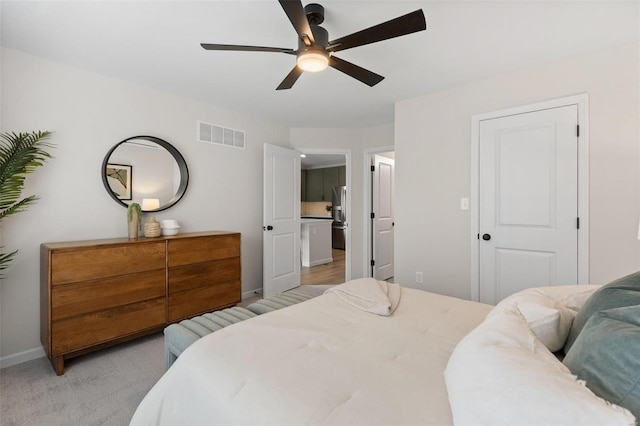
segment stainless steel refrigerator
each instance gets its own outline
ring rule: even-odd
[[[332,247],[335,249],[345,250],[345,241],[347,222],[347,204],[346,193],[347,189],[346,186],[334,186],[332,189],[332,213],[333,217],[332,232]]]

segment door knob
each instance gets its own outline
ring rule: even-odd
[[[489,234],[483,234],[482,239],[486,241],[489,241],[491,239],[491,235]]]
[[[267,230],[269,231],[273,230],[273,226],[269,225],[265,227],[263,227],[263,230]]]

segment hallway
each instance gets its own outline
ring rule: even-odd
[[[342,284],[345,280],[345,250],[332,249],[332,254],[333,262],[312,267],[301,267],[301,285],[320,284]]]

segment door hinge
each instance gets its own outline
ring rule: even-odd
[[[375,261],[373,260],[371,260],[370,263],[371,266],[375,266]]]
[[[577,125],[576,128],[576,136],[579,137],[580,135],[580,125]]]
[[[375,165],[371,165],[371,172],[375,172]]]
[[[370,217],[371,219],[375,219],[375,213],[371,212],[373,213],[370,213]]]
[[[577,229],[580,229],[580,219],[578,216],[576,219],[576,225]]]

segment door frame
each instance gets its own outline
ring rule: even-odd
[[[578,122],[580,129],[578,151],[578,216],[580,220],[580,226],[577,245],[578,255],[578,283],[589,284],[589,126],[588,115],[589,97],[587,93],[553,99],[471,116],[471,165],[470,222],[471,274],[471,300],[479,302],[479,210],[478,206],[479,196],[479,152],[480,122],[486,120],[572,105],[577,105],[578,111]]]
[[[307,155],[321,154],[344,155],[345,157],[346,172],[347,200],[347,223],[345,243],[345,282],[351,280],[351,255],[352,247],[351,238],[352,219],[353,205],[352,201],[353,185],[351,177],[351,169],[352,153],[350,149],[324,149],[297,147],[295,149],[301,153]]]
[[[371,165],[375,155],[386,152],[395,152],[395,145],[384,146],[366,149],[363,152],[363,207],[363,247],[365,251],[363,258],[363,265],[364,277],[373,277],[373,273],[371,263],[373,250],[372,241],[373,239],[371,223],[371,210],[373,201],[372,196]],[[395,164],[394,166],[394,175],[395,173]]]

